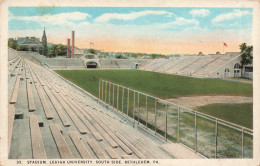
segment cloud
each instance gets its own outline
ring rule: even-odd
[[[9,16],[10,21],[11,19],[15,20],[32,21],[37,22],[41,24],[45,24],[46,23],[52,25],[70,26],[75,26],[75,21],[86,21],[84,20],[88,17],[92,17],[87,13],[77,12],[73,12],[69,13],[63,13],[52,15],[48,14],[41,16],[15,16],[10,13]],[[86,24],[86,23],[87,22],[83,23]]]
[[[215,17],[212,22],[215,23],[216,23],[227,20],[231,20],[235,18],[241,17],[247,15],[251,14],[250,13],[249,11],[245,10],[240,10],[236,9],[231,12],[223,14],[221,14]]]
[[[199,21],[196,19],[188,19],[181,17],[177,17],[175,21],[168,23],[165,25],[171,26],[175,26],[190,25],[194,25],[198,26],[199,25]]]
[[[174,15],[175,14],[170,12],[164,11],[158,11],[148,10],[144,10],[146,11],[134,12],[126,14],[114,13],[106,13],[100,16],[95,19],[95,22],[109,22],[109,21],[114,19],[119,20],[134,20],[140,17],[150,15],[167,15],[167,17],[170,17]]]
[[[204,17],[209,15],[210,13],[211,12],[207,9],[201,9],[199,10],[191,10],[189,13],[194,17]]]

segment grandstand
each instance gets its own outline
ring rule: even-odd
[[[106,69],[135,69],[138,65],[143,63],[147,61],[148,60],[140,59],[105,59],[101,58],[100,60],[99,58],[99,63],[101,67],[101,68]]]
[[[235,64],[240,63],[240,53],[234,52],[228,52],[225,54],[213,54],[205,56],[187,56],[173,57],[169,59],[156,59],[149,62],[150,63],[142,64],[140,67],[141,70],[145,70],[158,72],[162,72],[172,74],[186,75],[190,76],[199,77],[212,77],[216,78],[229,77],[234,77],[234,68]],[[230,72],[229,75],[225,74],[225,69],[226,69],[228,68]]]
[[[148,159],[191,158],[204,158],[204,157],[177,143],[166,141],[159,135],[155,135],[141,125],[138,125],[126,116],[118,112],[112,111],[99,102],[99,100],[62,77],[61,77],[45,66],[38,63],[34,63],[36,60],[31,58],[34,53],[19,52],[9,49],[9,71],[13,76],[8,79],[8,99],[9,103],[8,116],[8,143],[9,159],[16,159],[86,159]],[[43,57],[37,55],[36,59],[43,63]],[[123,61],[118,64],[122,66],[127,62]],[[54,61],[51,65],[56,65]]]
[[[27,52],[23,52],[19,54],[24,57],[29,58],[32,60],[35,60],[49,67],[50,68],[84,68],[86,67],[83,60],[82,60],[78,58],[72,58],[74,59],[68,58],[59,57],[53,58],[46,58],[45,56],[41,55],[40,54],[36,52],[26,51]],[[9,53],[10,51],[12,49],[9,49]],[[14,51],[13,49],[12,52]]]

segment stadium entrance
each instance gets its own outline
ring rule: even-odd
[[[94,61],[88,61],[86,64],[87,68],[97,68],[97,63]]]

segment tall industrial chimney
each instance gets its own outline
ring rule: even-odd
[[[75,45],[74,40],[74,31],[72,31],[72,43],[71,54],[71,58],[74,58],[74,43]]]
[[[70,58],[70,39],[67,39],[67,58]]]

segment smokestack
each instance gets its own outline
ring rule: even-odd
[[[67,39],[67,58],[70,58],[70,39]]]
[[[74,31],[72,31],[72,43],[71,54],[71,58],[74,58],[74,43],[75,45],[74,40]]]

